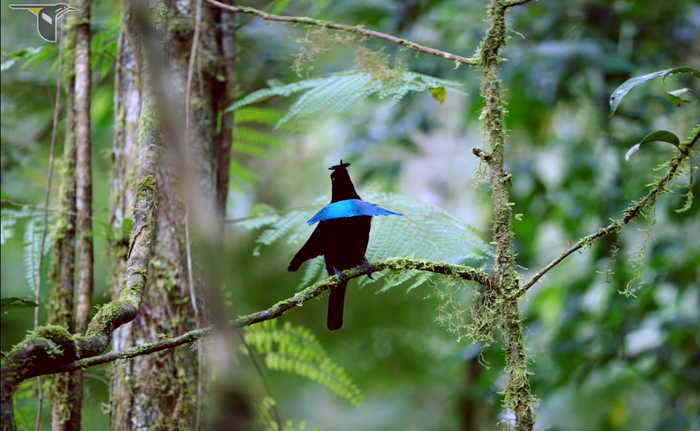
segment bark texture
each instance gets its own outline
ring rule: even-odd
[[[213,214],[217,199],[217,160],[222,140],[217,130],[217,118],[227,83],[219,81],[224,72],[220,30],[211,7],[202,7],[200,24],[194,22],[196,1],[179,1],[159,4],[157,10],[166,11],[150,23],[162,40],[149,49],[139,35],[142,30],[133,21],[136,4],[125,3],[124,31],[119,39],[115,93],[115,133],[112,187],[113,197],[111,221],[117,230],[125,223],[124,215],[133,203],[133,174],[139,148],[139,122],[156,121],[143,111],[143,90],[151,85],[148,76],[156,77],[161,126],[164,148],[163,161],[155,177],[157,196],[156,221],[153,238],[155,253],[150,263],[142,306],[135,320],[116,331],[113,341],[114,351],[159,340],[164,337],[176,337],[196,328],[195,313],[190,294],[190,276],[187,263],[186,202],[198,202],[195,209]],[[182,348],[159,352],[114,365],[112,381],[111,430],[191,430],[196,428],[198,403],[198,354],[190,349]],[[199,25],[199,42],[193,75],[190,107],[184,106],[195,25]],[[125,266],[124,255],[129,252],[123,247],[117,253],[112,282],[115,297],[119,295]],[[161,51],[166,59],[162,67],[143,67],[153,61],[153,51]],[[194,290],[201,293],[199,278],[193,275]],[[184,120],[189,114],[189,134],[185,133]],[[191,194],[198,196],[201,201],[190,201]],[[196,298],[199,306],[207,302]]]

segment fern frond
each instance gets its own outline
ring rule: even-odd
[[[370,261],[387,259],[393,257],[409,257],[426,260],[456,262],[467,260],[484,260],[495,256],[492,247],[480,237],[472,226],[446,211],[413,198],[396,194],[370,193],[363,196],[367,201],[403,214],[405,217],[375,217],[372,221],[372,228],[366,256]],[[309,237],[311,231],[305,222],[320,208],[311,206],[307,209],[297,209],[284,214],[268,214],[243,221],[242,226],[248,229],[268,228],[257,239],[257,244],[270,245],[288,234],[291,243],[299,243]],[[392,277],[382,273],[372,275],[375,280],[364,278],[359,281],[361,286],[382,280],[385,284],[382,291],[401,284],[418,275],[417,271],[408,271]],[[324,277],[323,258],[318,258],[305,264],[303,280],[304,286],[316,278]],[[413,289],[428,280],[429,275],[421,274],[408,290]],[[319,202],[328,200],[322,197]]]
[[[271,16],[272,15],[278,15],[282,13],[287,6],[293,0],[279,0],[275,4],[270,11]]]
[[[286,115],[278,121],[276,127],[279,127],[293,119],[321,111],[327,114],[335,114],[349,110],[371,95],[376,94],[382,99],[391,97],[390,104],[395,105],[409,93],[420,92],[435,87],[443,87],[448,91],[465,95],[459,88],[459,83],[409,71],[404,72],[388,84],[372,77],[370,73],[363,71],[354,71],[327,75],[321,78],[316,78],[285,85],[274,86],[254,92],[233,104],[228,110],[236,110],[272,97],[278,96],[287,97],[297,93],[303,93],[290,108]]]
[[[235,102],[231,107],[227,108],[225,112],[236,110],[245,106],[260,102],[276,96],[288,97],[293,94],[300,91],[317,86],[320,79],[312,79],[286,85],[274,85],[268,88],[256,91]]]
[[[39,252],[39,237],[41,233],[37,235],[36,228],[37,224],[35,218],[29,218],[26,223],[23,239],[24,252],[23,256],[26,282],[32,294],[36,292],[36,276],[38,268]]]
[[[256,406],[257,414],[257,421],[263,431],[322,431],[316,427],[307,428],[307,423],[303,420],[299,422],[295,425],[292,420],[288,420],[281,424],[283,430],[280,430],[280,425],[277,421],[277,418],[275,413],[276,403],[274,399],[268,396],[267,396]]]
[[[247,141],[252,143],[280,149],[288,148],[289,146],[285,141],[270,133],[263,131],[245,127],[240,127],[235,129],[236,135],[236,141],[240,140]]]
[[[0,219],[0,245],[4,245],[6,240],[12,237],[14,233],[14,228],[18,219],[15,217],[16,211],[12,211],[3,207]]]
[[[307,220],[305,213],[296,211],[288,213],[281,217],[268,229],[263,232],[256,242],[263,245],[270,245],[287,234],[292,230],[302,224],[306,225],[305,221]]]
[[[36,292],[36,281],[41,244],[41,239],[43,228],[43,210],[3,208],[0,213],[2,234],[2,244],[4,244],[6,239],[13,236],[17,222],[23,222],[24,226],[23,237],[23,260],[25,272],[25,279],[30,290],[34,293]],[[44,251],[44,256],[48,253],[53,245],[51,229],[47,229]],[[52,214],[49,214],[47,220],[48,225],[52,224],[54,218]]]
[[[271,126],[278,123],[283,116],[283,112],[272,108],[246,107],[237,111],[234,117],[233,140],[231,148],[234,153],[263,158],[272,158],[280,156],[280,150],[289,148],[289,144],[285,140],[290,134],[299,132],[303,130],[302,126],[289,124],[277,131],[270,131]],[[233,157],[230,163],[230,182],[231,186],[241,191],[245,191],[248,186],[257,180],[258,176]]]
[[[269,320],[262,323],[244,328],[244,336],[246,343],[260,354],[264,355],[266,366],[270,369],[297,374],[319,383],[344,398],[352,404],[357,406],[362,402],[363,394],[341,367],[336,364],[329,358],[316,338],[308,329],[300,326],[293,326],[290,322],[286,322],[282,327],[278,327],[276,320]]]
[[[325,268],[325,262],[322,257],[318,257],[309,261],[305,264],[304,273],[297,290],[301,290],[306,287],[312,284],[312,282],[319,281],[325,277],[325,272],[323,271]]]

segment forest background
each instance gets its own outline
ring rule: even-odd
[[[645,195],[659,165],[674,156],[673,146],[652,143],[625,161],[627,150],[653,130],[667,130],[685,139],[699,117],[698,100],[675,108],[664,96],[665,91],[698,85],[692,76],[674,75],[633,89],[612,119],[608,119],[610,93],[629,77],[680,66],[700,65],[700,6],[691,1],[533,1],[508,13],[509,40],[501,65],[508,133],[505,168],[511,174],[516,260],[528,277],[583,237],[609,224],[629,203]],[[568,430],[700,430],[700,330],[700,219],[697,205],[682,213],[684,189],[658,199],[654,214],[569,257],[529,291],[522,303],[532,390],[539,400],[537,429]],[[277,209],[304,208],[329,194],[328,167],[342,159],[352,162],[351,175],[362,196],[380,192],[398,193],[441,208],[470,224],[485,244],[489,242],[492,210],[488,186],[478,184],[479,161],[471,149],[484,147],[478,72],[468,67],[371,39],[364,44],[413,71],[460,83],[463,94],[448,92],[442,105],[427,91],[408,95],[396,105],[374,96],[348,112],[295,119],[278,146],[255,150],[234,144],[234,168],[226,218],[241,220],[265,204]],[[254,400],[264,397],[266,380],[282,417],[328,430],[494,429],[507,414],[500,405],[505,362],[500,344],[476,345],[441,326],[445,291],[429,282],[406,292],[410,282],[377,294],[382,285],[350,283],[343,330],[332,333],[325,330],[325,297],[287,313],[280,320],[307,327],[365,395],[357,408],[322,385],[293,374],[268,371],[263,381],[249,360],[239,354],[241,372]],[[40,206],[44,198],[55,93],[58,47],[39,40],[28,12],[10,10],[2,3],[2,189],[11,201]],[[291,2],[282,13],[371,28],[464,57],[472,55],[487,28],[484,2],[474,1],[356,1]],[[93,56],[92,125],[94,188],[95,304],[110,302],[110,260],[103,227],[109,219],[114,95],[113,63],[121,17],[117,3],[96,1],[93,6]],[[299,76],[291,69],[308,29],[239,15],[237,81],[239,97],[277,82],[288,83],[356,68],[357,43],[335,44]],[[227,229],[225,294],[232,318],[259,310],[294,294],[303,276],[285,270],[300,243],[283,240],[266,247],[255,242],[260,234],[231,221]],[[5,230],[6,210],[20,208],[3,200],[2,297],[33,297],[31,279],[41,218],[22,218]],[[83,429],[106,429],[109,416],[101,406],[109,403],[109,364],[86,371]],[[2,352],[21,341],[34,324],[32,308],[2,310]],[[20,403],[28,422],[36,415],[36,397],[30,396]],[[263,105],[285,112],[291,101],[276,97]],[[28,65],[19,51],[45,46]],[[46,275],[40,288],[42,303],[47,302],[52,286]],[[467,307],[472,299],[467,288],[452,293]],[[50,429],[51,409],[46,407],[42,429]],[[59,180],[54,182],[52,206],[57,206]],[[636,298],[619,294],[629,286]],[[39,322],[46,321],[46,310],[41,307]],[[263,9],[267,4],[252,2],[245,4]],[[697,180],[691,187],[700,196]],[[48,258],[41,270],[48,273]]]

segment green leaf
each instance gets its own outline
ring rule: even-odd
[[[278,0],[276,4],[273,7],[270,12],[271,15],[278,15],[282,13],[286,7],[293,0]]]
[[[18,61],[24,59],[29,58],[37,54],[43,50],[47,45],[43,45],[38,47],[32,48],[28,48],[14,51],[9,53],[3,52],[2,54],[10,58],[9,60],[3,63],[0,67],[0,71],[4,71],[8,69],[14,65]]]
[[[664,78],[669,75],[679,73],[685,73],[693,75],[697,78],[700,79],[700,71],[697,70],[693,68],[685,66],[684,66],[672,69],[670,69],[664,76]]]
[[[389,105],[395,105],[408,94],[442,87],[446,91],[454,92],[466,95],[460,90],[461,84],[456,82],[408,71],[404,72],[398,79],[391,83],[384,83],[365,71],[356,71],[325,75],[320,78],[311,79],[285,85],[276,85],[256,91],[240,99],[226,110],[229,112],[277,96],[288,97],[297,93],[302,93],[286,114],[277,123],[275,127],[279,128],[290,120],[316,113],[327,115],[337,114],[351,109],[370,96],[375,94],[381,99],[389,98]]]
[[[360,405],[364,396],[362,392],[343,369],[332,360],[324,350],[321,344],[311,331],[301,326],[294,326],[289,321],[279,326],[276,320],[271,320],[243,329],[245,342],[251,351],[256,351],[263,356],[267,369],[296,374],[318,383],[345,399],[356,407]]]
[[[35,302],[23,298],[15,297],[6,297],[0,299],[0,309],[5,312],[11,309],[24,308],[33,308],[39,306]]]
[[[429,90],[434,99],[442,104],[444,103],[445,99],[445,87],[441,86],[439,87],[435,87],[429,88]]]
[[[8,199],[8,196],[4,191],[0,190],[0,199],[4,200]]]
[[[680,142],[677,136],[670,132],[666,131],[656,131],[651,133],[646,136],[637,144],[632,147],[628,151],[625,156],[626,161],[629,161],[630,156],[634,153],[638,151],[642,145],[651,142],[666,142],[671,144],[679,148]]]
[[[50,44],[44,45],[44,49],[37,50],[30,55],[26,57],[26,61],[22,68],[25,68],[29,66],[33,69],[39,64],[53,56],[58,54],[58,49]]]
[[[686,73],[691,74],[700,79],[700,72],[695,69],[688,67],[679,67],[677,68],[664,70],[632,78],[626,81],[615,90],[612,94],[609,101],[611,111],[609,117],[610,119],[612,117],[622,101],[622,100],[631,89],[643,83],[655,78],[661,77],[665,77],[672,74],[681,73]]]
[[[690,103],[690,100],[683,99],[681,96],[687,93],[691,93],[700,99],[700,95],[689,88],[682,88],[674,91],[666,92],[666,98],[677,107],[681,106],[684,103]]]

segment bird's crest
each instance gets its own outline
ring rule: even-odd
[[[340,170],[346,170],[347,167],[350,166],[350,163],[344,163],[341,158],[339,165],[334,165],[327,169],[335,171]]]

